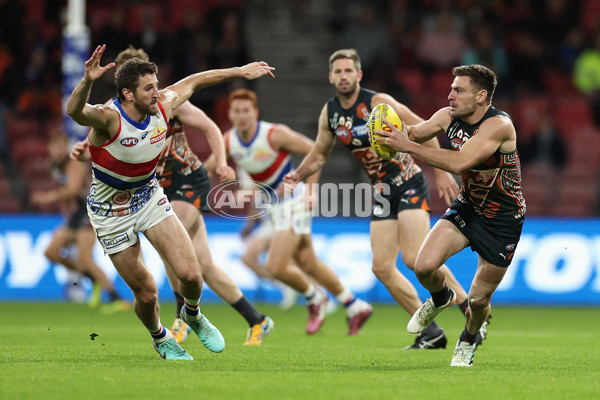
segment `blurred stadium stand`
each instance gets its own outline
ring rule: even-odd
[[[407,96],[400,99],[425,119],[445,104],[452,77],[448,68],[438,69],[423,66],[413,57],[397,58],[402,54],[409,54],[427,27],[426,20],[441,14],[464,15],[463,26],[475,15],[494,29],[497,43],[505,48],[510,67],[507,75],[501,78],[493,104],[511,114],[521,142],[525,143],[536,132],[539,115],[549,112],[567,147],[567,162],[561,170],[537,163],[523,166],[523,184],[529,215],[540,215],[580,217],[594,215],[598,207],[597,188],[600,170],[600,129],[595,126],[587,99],[573,86],[572,71],[558,64],[556,53],[566,38],[566,33],[554,43],[533,42],[519,33],[529,34],[541,24],[544,13],[556,12],[547,4],[556,3],[571,24],[557,27],[558,33],[580,28],[586,39],[591,39],[600,28],[600,7],[597,1],[512,2],[500,1],[493,9],[482,12],[480,1],[464,2],[446,9],[432,1],[400,2],[390,0],[373,3],[391,35],[392,43],[401,43],[406,49],[390,52],[391,62],[386,74],[364,77],[364,86],[394,94],[395,87]],[[224,130],[228,128],[225,97],[229,90],[240,85],[249,86],[258,91],[262,119],[286,124],[312,138],[316,136],[318,115],[323,105],[334,93],[327,79],[329,54],[341,46],[344,31],[356,23],[352,12],[362,1],[325,0],[321,1],[216,0],[128,1],[87,1],[87,22],[92,32],[92,46],[99,37],[119,35],[120,41],[139,46],[144,42],[144,17],[151,14],[169,22],[168,27],[160,23],[150,35],[167,34],[168,49],[158,49],[154,60],[163,72],[161,83],[167,84],[197,70],[226,67],[262,58],[277,68],[275,80],[265,79],[250,84],[237,81],[204,91],[191,100],[206,111]],[[60,87],[60,35],[66,0],[7,0],[0,3],[0,25],[22,27],[20,35],[0,35],[0,45],[10,50],[11,58],[0,58],[0,91],[17,83],[17,93],[0,97],[0,108],[6,109],[3,123],[8,154],[0,163],[0,213],[10,213],[53,210],[32,210],[27,199],[31,188],[49,188],[57,184],[49,174],[47,146],[48,133],[61,124],[61,115],[48,108],[19,108],[19,98],[28,89],[51,93]],[[321,182],[366,182],[366,178],[343,146],[337,145],[322,174]],[[513,63],[529,57],[545,66],[537,72],[542,88],[523,80],[526,66]],[[187,137],[191,145],[204,159],[209,153],[204,136],[190,130]],[[432,192],[432,209],[435,214],[441,214],[446,207],[437,197],[431,168],[424,167]],[[113,90],[107,78],[94,101],[102,103]],[[175,43],[191,20],[196,24],[190,33],[191,42]],[[41,49],[43,70],[38,69],[40,60],[33,60],[31,49]],[[17,81],[7,82],[10,67],[16,72]],[[126,19],[115,18],[115,9],[122,10]],[[395,16],[380,12],[393,6]],[[190,50],[183,60],[178,50]],[[107,43],[112,52],[122,49]],[[398,28],[396,18],[406,25]],[[417,18],[402,18],[401,13]]]

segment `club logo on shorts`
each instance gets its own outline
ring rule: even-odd
[[[106,249],[113,248],[117,246],[122,243],[127,242],[129,239],[128,233],[124,233],[112,238],[101,239]]]
[[[513,251],[515,249],[516,245],[515,243],[512,243],[507,245],[506,244],[505,249],[509,251]]]
[[[450,208],[447,208],[444,214],[444,216],[448,216],[454,214],[458,213],[457,212],[457,211]]]
[[[118,192],[113,195],[111,199],[114,204],[119,205],[123,205],[128,203],[132,197],[130,192],[129,191],[125,191],[123,192]]]

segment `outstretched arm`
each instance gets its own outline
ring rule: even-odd
[[[243,78],[249,80],[253,80],[261,77],[267,75],[274,77],[273,72],[275,68],[269,66],[266,62],[255,62],[239,67],[211,70],[198,73],[189,76],[164,89],[160,93],[160,100],[164,107],[169,109],[168,114],[189,99],[195,91],[206,87],[215,85],[236,78]]]
[[[214,165],[210,166],[216,173],[219,177],[221,182],[225,182],[235,179],[235,171],[227,165],[227,160],[225,152],[225,147],[222,133],[217,124],[200,109],[187,100],[174,111],[173,116],[179,119],[185,126],[189,126],[200,131],[205,135],[214,156]]]
[[[100,66],[100,60],[106,48],[106,44],[97,47],[91,57],[85,63],[85,71],[84,76],[72,93],[67,103],[66,112],[74,121],[83,126],[89,126],[101,130],[106,130],[109,123],[109,113],[106,113],[103,106],[92,106],[87,103],[91,88],[95,80],[99,78],[108,70],[114,67],[115,63],[110,63],[103,67]]]
[[[294,171],[285,175],[284,179],[284,183],[293,186],[297,184],[321,169],[330,155],[335,143],[333,135],[329,132],[329,128],[327,118],[327,104],[322,109],[319,119],[318,128],[318,134],[315,142],[311,147],[310,151],[305,156],[298,168]]]

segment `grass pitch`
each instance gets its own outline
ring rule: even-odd
[[[276,330],[258,347],[243,347],[247,327],[244,320],[229,306],[205,303],[201,309],[225,336],[228,345],[222,354],[214,354],[205,349],[196,337],[189,337],[184,346],[195,359],[191,362],[169,362],[160,358],[152,346],[150,337],[133,312],[106,316],[88,309],[85,305],[64,303],[0,303],[0,399],[162,399],[171,398],[194,399],[386,399],[600,399],[600,310],[596,308],[551,308],[495,307],[489,337],[477,351],[473,368],[449,368],[452,350],[465,321],[456,307],[441,314],[437,319],[450,339],[446,350],[402,351],[402,347],[411,344],[415,338],[404,330],[409,317],[397,306],[376,305],[372,317],[357,337],[347,337],[344,311],[340,310],[329,316],[320,332],[313,336],[305,335],[306,309],[299,306],[286,313],[275,306],[259,305],[259,309],[274,318]],[[175,308],[174,304],[164,303],[161,311],[163,324],[170,328]]]

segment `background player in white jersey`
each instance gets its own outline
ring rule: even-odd
[[[264,256],[267,252],[274,234],[274,228],[269,216],[265,215],[258,218],[247,218],[240,232],[240,234],[245,246],[242,254],[240,258],[242,262],[256,274],[259,279],[268,281],[281,291],[282,298],[279,304],[283,310],[288,310],[296,304],[298,299],[298,292],[284,283],[278,280],[267,270],[264,259]],[[237,178],[240,182],[243,189],[260,191],[260,188],[255,185],[248,173],[239,167],[236,172]],[[251,203],[248,213],[249,216],[253,216],[256,211]],[[297,268],[292,260],[293,267]]]
[[[326,315],[328,296],[302,274],[293,268],[289,268],[289,261],[293,258],[300,269],[333,294],[346,309],[350,335],[357,334],[372,312],[372,306],[355,296],[343,286],[333,271],[317,258],[312,244],[311,231],[312,212],[307,206],[310,202],[310,186],[306,193],[302,193],[302,186],[295,193],[295,197],[274,204],[270,214],[274,225],[275,233],[270,243],[266,265],[270,273],[305,296],[309,306],[309,318],[306,330],[307,334],[313,334],[321,327]],[[229,95],[229,117],[234,127],[226,133],[225,140],[227,153],[239,167],[245,170],[253,180],[267,186],[266,190],[283,198],[283,176],[293,169],[290,153],[307,154],[312,147],[313,141],[283,125],[260,121],[257,98],[254,92],[246,89],[238,89]],[[319,174],[314,174],[307,179],[307,183],[317,183]],[[286,212],[286,207],[291,203],[292,212],[290,217]]]
[[[262,61],[235,68],[208,71],[191,75],[159,92],[156,65],[139,59],[130,59],[117,71],[116,82],[118,97],[110,106],[100,105],[93,106],[86,103],[94,82],[114,66],[114,62],[102,67],[100,61],[106,45],[96,47],[90,59],[86,61],[84,77],[74,90],[67,103],[67,114],[79,124],[92,127],[89,138],[94,180],[88,196],[88,212],[92,224],[105,251],[110,257],[115,267],[134,294],[136,313],[152,336],[155,348],[163,358],[187,360],[193,359],[176,341],[170,332],[160,323],[157,285],[144,264],[137,235],[142,231],[162,257],[168,261],[179,281],[179,288],[186,301],[182,315],[208,349],[215,352],[223,351],[225,344],[222,334],[201,314],[199,306],[202,286],[202,274],[189,236],[176,216],[155,177],[156,168],[165,140],[169,119],[173,110],[189,99],[193,92],[207,86],[238,77],[253,79],[272,73],[273,68]]]
[[[420,247],[430,228],[429,199],[429,189],[420,168],[409,155],[401,153],[394,159],[389,161],[382,160],[372,149],[368,141],[366,122],[373,107],[380,103],[388,103],[395,109],[403,122],[416,123],[423,120],[388,94],[374,92],[360,87],[362,73],[359,55],[354,49],[342,49],[333,53],[329,60],[329,79],[337,94],[325,104],[319,118],[317,139],[314,147],[296,170],[285,177],[286,182],[293,185],[322,168],[330,154],[337,139],[350,150],[365,170],[374,187],[385,185],[390,189],[389,194],[380,194],[388,200],[390,206],[388,210],[376,203],[373,209],[370,231],[373,256],[372,268],[377,278],[386,286],[392,297],[412,316],[422,304],[413,285],[397,268],[396,264],[399,252],[405,264],[412,270]],[[421,349],[446,348],[447,340],[444,331],[434,322],[417,337],[413,345],[406,348]],[[450,174],[436,169],[436,180],[438,191],[448,204],[458,192],[458,186]],[[448,283],[456,292],[461,310],[465,312],[467,308],[467,295],[447,267],[443,266],[441,270],[446,275]],[[435,138],[426,145],[440,147]]]

